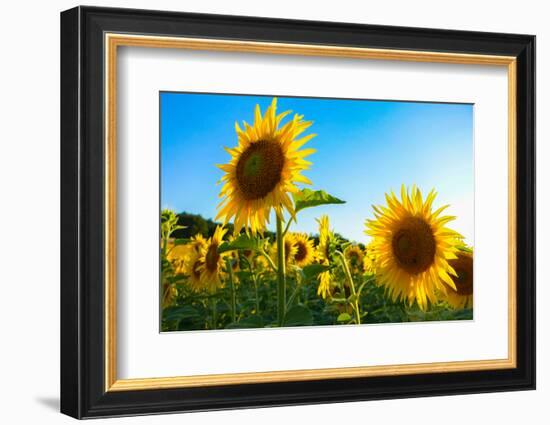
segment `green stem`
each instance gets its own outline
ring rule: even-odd
[[[293,220],[292,216],[287,223],[287,224],[283,232],[283,237],[286,236],[286,235],[289,230],[291,224]]]
[[[273,270],[273,271],[277,272],[277,267],[271,258],[268,253],[267,253],[263,250],[261,250],[260,253],[263,257],[264,256]]]
[[[236,321],[236,293],[235,289],[233,272],[232,263],[230,259],[226,257],[226,267],[228,270],[230,287],[231,291],[231,312],[232,322],[235,323]]]
[[[260,303],[258,289],[257,279],[255,278],[254,277],[253,281],[255,292],[255,298],[256,310],[256,314],[259,315],[260,313]]]
[[[357,291],[357,297],[359,298],[361,295],[362,291],[365,286],[373,281],[373,278],[369,278],[362,283]]]
[[[217,299],[215,298],[211,298],[212,316],[212,327],[214,330],[217,329]]]
[[[278,265],[277,269],[278,281],[278,288],[277,292],[278,296],[278,326],[283,326],[285,314],[286,300],[285,266],[284,237],[282,226],[282,220],[277,214],[276,219],[277,241]]]
[[[260,306],[259,305],[259,299],[258,286],[257,277],[250,261],[245,257],[244,258],[244,259],[250,271],[252,278],[255,291],[255,296],[256,314],[259,315]]]
[[[164,287],[164,279],[165,271],[163,266],[161,269],[161,276],[159,288],[159,309],[161,318],[164,308],[164,290],[163,285]],[[165,264],[165,261],[169,261],[166,258],[167,238],[163,237],[162,236],[161,259],[161,266]]]
[[[289,299],[286,305],[287,310],[291,308],[290,307],[292,303],[296,297],[298,295],[301,288],[298,284],[295,289],[289,298]]]
[[[342,263],[344,271],[348,279],[352,293],[354,297],[354,301],[352,305],[355,313],[356,319],[356,324],[361,324],[360,313],[357,294],[352,276],[344,254],[339,251],[335,251],[341,258]]]

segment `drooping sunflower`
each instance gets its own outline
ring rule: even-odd
[[[206,246],[202,247],[199,260],[200,264],[197,269],[200,274],[200,282],[202,287],[208,291],[213,292],[218,288],[222,286],[221,276],[224,271],[225,263],[224,257],[228,254],[222,254],[218,253],[218,247],[222,244],[224,235],[228,231],[221,226],[217,226],[212,237],[207,240]]]
[[[189,274],[189,259],[197,253],[200,253],[202,247],[206,246],[206,240],[200,233],[191,238],[190,242],[186,244],[175,245],[173,238],[167,241],[167,258],[172,264],[175,273],[178,274],[182,273]]]
[[[171,264],[173,270],[175,274],[180,274],[185,272],[185,259],[188,254],[188,249],[187,245],[175,245],[174,239],[167,239],[166,242],[166,258]]]
[[[450,265],[454,268],[457,276],[452,276],[452,279],[455,284],[456,289],[447,286],[446,299],[450,306],[456,309],[471,308],[473,304],[473,253],[461,250],[457,252],[457,258],[449,261]]]
[[[261,272],[262,271],[269,270],[269,264],[267,259],[262,255],[256,255],[253,260],[253,264],[256,269]]]
[[[363,259],[364,255],[362,250],[359,246],[355,245],[349,245],[344,251],[344,255],[350,267],[354,271],[362,271],[363,267]]]
[[[281,219],[285,208],[294,217],[294,206],[289,193],[298,192],[297,183],[311,184],[310,180],[300,173],[309,168],[312,163],[303,159],[316,151],[312,149],[299,149],[316,135],[312,133],[297,140],[298,136],[311,126],[312,121],[304,121],[302,115],[295,114],[293,119],[280,127],[281,121],[292,111],[287,111],[280,114],[276,113],[277,101],[275,97],[262,118],[260,106],[256,104],[254,124],[251,126],[244,121],[244,131],[236,122],[235,127],[238,138],[238,146],[225,149],[231,156],[229,163],[217,166],[226,173],[221,180],[223,184],[219,197],[223,198],[218,207],[219,211],[215,219],[224,219],[224,224],[233,218],[235,233],[239,232],[243,227],[254,234],[265,229],[272,207]]]
[[[164,308],[169,307],[175,300],[178,294],[178,292],[176,286],[172,284],[165,284],[164,286],[163,284],[163,288],[164,294],[163,292],[162,307]]]
[[[315,252],[314,247],[313,240],[309,239],[307,235],[303,233],[292,233],[287,236],[291,239],[292,246],[295,247],[296,251],[294,255],[294,261],[297,266],[302,268],[306,266],[311,264],[314,260]]]
[[[372,248],[377,260],[377,282],[385,287],[392,300],[403,299],[411,305],[416,301],[420,309],[427,310],[428,302],[435,303],[437,290],[446,293],[447,285],[454,289],[455,285],[451,277],[457,275],[448,260],[456,259],[456,248],[454,242],[460,234],[444,226],[456,217],[440,215],[449,206],[447,205],[432,212],[432,205],[437,193],[433,190],[429,193],[424,201],[420,190],[415,185],[410,192],[402,185],[400,201],[394,193],[386,194],[387,207],[373,205],[375,220],[366,220],[366,234],[373,237]]]
[[[233,282],[235,283],[239,283],[238,275],[236,273],[240,271],[241,270],[240,263],[240,251],[238,250],[232,250],[227,253],[227,257],[230,261],[233,274]],[[230,243],[233,239],[231,236],[229,240]]]
[[[240,271],[240,258],[239,251],[237,250],[234,250],[229,252],[228,256],[230,256],[233,273]]]
[[[201,277],[202,273],[202,264],[201,257],[200,253],[193,252],[192,251],[185,261],[185,273],[188,277],[187,284],[192,290],[199,293],[202,289]]]
[[[330,265],[330,243],[334,238],[334,234],[330,229],[329,219],[327,215],[323,215],[317,220],[319,224],[319,243],[317,249],[317,257],[320,264],[325,265]],[[319,284],[317,292],[318,295],[325,299],[330,297],[333,278],[332,274],[330,270],[326,270],[318,275]]]

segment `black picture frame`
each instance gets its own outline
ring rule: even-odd
[[[276,19],[89,7],[77,7],[61,13],[61,412],[76,418],[84,418],[268,406],[305,404],[535,389],[535,36],[529,35],[473,32]],[[106,32],[129,33],[288,43],[513,56],[517,58],[517,309],[517,367],[511,369],[287,382],[114,392],[105,392],[104,291],[104,185],[105,181],[104,146],[104,36]]]

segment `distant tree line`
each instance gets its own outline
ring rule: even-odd
[[[222,223],[203,218],[200,214],[193,214],[186,212],[177,213],[178,220],[177,224],[186,227],[172,232],[172,237],[179,239],[187,239],[198,234],[201,234],[207,238],[212,236],[217,226],[222,224]],[[263,235],[266,238],[273,242],[275,239],[276,234],[272,231],[266,230]],[[227,235],[233,234],[234,227],[232,223],[228,223],[225,227],[228,229]],[[318,235],[313,235],[312,238],[317,245],[319,241]],[[349,240],[337,233],[336,235],[343,241],[346,242]],[[363,244],[358,244],[363,248],[364,248]]]
[[[204,218],[198,214],[193,214],[185,212],[177,213],[178,220],[177,224],[186,227],[175,231],[171,236],[180,239],[189,238],[197,234],[201,234],[206,237],[210,237],[214,234],[215,228],[223,223],[213,221],[213,220]],[[275,233],[270,231],[265,231],[263,236],[271,240],[275,240]],[[234,227],[232,223],[227,223],[225,227],[228,229],[227,235],[233,234]]]

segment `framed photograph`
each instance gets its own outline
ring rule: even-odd
[[[535,36],[119,9],[79,7],[61,13],[61,256],[61,412],[79,418],[535,389]]]

